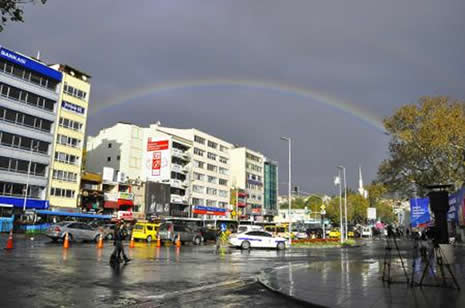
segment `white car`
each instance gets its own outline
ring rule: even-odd
[[[239,225],[238,228],[237,233],[244,233],[250,231],[264,231],[264,227],[263,226],[253,225]]]
[[[366,237],[371,238],[372,236],[372,229],[369,227],[364,227],[362,228],[361,237]]]
[[[271,233],[263,231],[249,231],[244,233],[232,234],[229,238],[229,244],[234,247],[239,247],[243,249],[258,248],[272,248],[282,250],[286,248],[287,239],[280,237],[274,237]]]

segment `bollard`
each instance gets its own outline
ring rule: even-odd
[[[134,248],[135,247],[134,236],[132,233],[130,242],[129,247],[130,248]]]
[[[157,248],[161,247],[161,241],[159,233],[157,236],[157,241],[156,246]]]
[[[68,232],[66,232],[63,246],[64,249],[68,249],[69,247],[69,241]]]
[[[103,234],[101,232],[99,238],[97,245],[97,248],[100,249],[104,248],[103,238]]]
[[[13,229],[11,229],[9,235],[5,249],[9,250],[12,249],[13,249]]]
[[[181,247],[181,244],[180,235],[179,233],[176,241],[176,247]]]

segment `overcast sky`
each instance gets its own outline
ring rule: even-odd
[[[391,114],[401,105],[416,102],[418,97],[428,95],[446,95],[461,99],[465,98],[465,0],[400,0],[380,1],[366,0],[336,1],[212,0],[208,1],[154,0],[82,0],[76,1],[48,0],[46,5],[26,5],[24,23],[8,24],[0,36],[0,44],[28,55],[36,55],[39,49],[44,62],[70,64],[92,75],[91,105],[87,133],[92,135],[118,121],[147,125],[158,120],[165,126],[188,128],[195,127],[234,143],[245,145],[264,154],[280,163],[280,194],[287,193],[287,145],[279,136],[291,136],[293,140],[293,182],[308,192],[336,193],[331,179],[337,174],[336,165],[341,164],[347,168],[348,186],[357,188],[358,166],[362,165],[365,182],[373,180],[380,162],[386,157],[388,137],[362,118],[380,119]],[[130,98],[124,104],[114,105],[121,98],[140,89],[153,87],[161,83],[180,83],[207,79],[253,80],[257,82],[279,84],[329,96],[329,100],[306,97],[270,88],[229,85],[178,88]],[[366,115],[359,117],[330,105],[336,101],[345,103],[347,108],[360,110]]]

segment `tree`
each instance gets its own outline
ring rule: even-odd
[[[305,207],[305,199],[300,197],[296,197],[298,198],[293,198],[292,203],[292,209],[304,209]],[[288,202],[284,202],[280,204],[280,209],[288,209]]]
[[[348,224],[352,225],[365,222],[367,217],[367,209],[369,204],[368,200],[359,194],[358,193],[350,192],[347,196],[347,218]],[[339,225],[340,219],[339,196],[331,199],[326,209],[326,214],[327,218],[331,220],[334,224]],[[342,214],[344,219],[344,197],[341,198],[342,204]]]
[[[414,187],[418,188],[418,194],[423,195],[425,191],[425,185],[436,184],[455,184],[457,188],[462,185],[465,178],[464,158],[465,148],[465,104],[461,101],[452,100],[447,97],[421,97],[418,104],[406,105],[397,110],[394,115],[385,119],[384,124],[386,131],[391,137],[389,145],[389,158],[382,162],[378,171],[378,180],[386,185],[387,189],[391,192],[397,192],[404,196],[411,196]]]
[[[9,21],[16,22],[23,22],[23,12],[22,6],[23,4],[35,2],[34,0],[0,0],[0,10],[2,15],[1,19],[0,28],[0,32],[2,32],[5,24]],[[40,0],[41,4],[45,4],[47,0]]]

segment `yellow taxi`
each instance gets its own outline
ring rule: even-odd
[[[144,240],[150,243],[152,240],[156,240],[157,236],[157,233],[160,226],[160,224],[144,222],[139,222],[134,225],[132,232],[135,240]]]
[[[330,231],[329,236],[331,238],[340,238],[341,234],[339,230],[340,229],[334,229]]]
[[[265,231],[269,232],[278,237],[289,238],[289,233],[287,225],[269,225],[265,226]],[[294,238],[294,235],[293,236]]]

